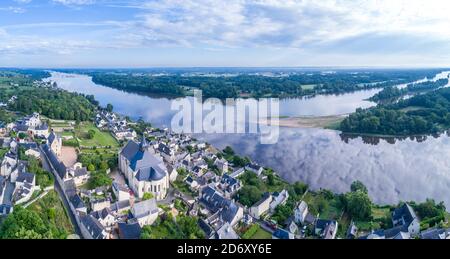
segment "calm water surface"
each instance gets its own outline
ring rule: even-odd
[[[317,129],[301,129],[281,128],[279,142],[273,145],[259,145],[259,136],[251,134],[204,134],[198,137],[220,148],[230,145],[241,155],[245,155],[262,164],[273,168],[283,177],[292,182],[300,180],[306,182],[314,189],[325,188],[338,192],[347,192],[353,180],[361,180],[367,185],[370,194],[376,203],[386,204],[397,203],[400,199],[422,201],[430,197],[443,202],[450,208],[450,139],[447,135],[418,139],[386,140],[363,138],[346,138],[336,131]],[[89,76],[52,73],[51,80],[56,81],[59,87],[71,91],[94,95],[101,105],[112,103],[116,112],[135,118],[141,117],[157,126],[168,126],[175,112],[170,110],[170,99],[128,93],[94,84]],[[365,108],[373,106],[373,102],[363,101],[379,91],[379,88],[342,95],[317,96],[312,98],[288,99],[280,101],[280,115],[295,116],[312,115],[319,116],[343,114],[352,112],[359,107]]]

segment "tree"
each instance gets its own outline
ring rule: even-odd
[[[109,165],[107,161],[103,160],[100,164],[100,169],[103,170],[107,170],[109,167]]]
[[[263,193],[260,189],[255,186],[250,185],[246,185],[248,186],[245,186],[238,192],[239,202],[245,206],[250,207],[261,199],[263,195]]]
[[[112,180],[104,171],[101,171],[97,172],[92,172],[88,182],[89,186],[90,189],[94,189],[98,187],[109,186],[113,185],[112,184]]]
[[[44,222],[39,216],[36,212],[25,209],[19,206],[16,206],[13,212],[7,217],[3,223],[0,228],[0,239],[47,239],[52,238],[52,233],[44,223]]]
[[[113,110],[113,105],[109,103],[108,103],[106,107],[106,109],[108,112],[112,112]]]
[[[298,195],[302,195],[308,190],[309,186],[307,184],[300,182],[295,182],[293,186],[294,188],[295,193]]]
[[[195,217],[183,216],[178,218],[177,222],[180,229],[182,233],[184,239],[200,239],[204,238],[204,233],[197,223],[197,218]]]
[[[372,212],[372,203],[367,193],[364,192],[360,190],[355,191],[357,192],[350,192],[346,194],[346,198],[347,212],[354,218],[358,220],[366,220],[370,219]]]
[[[275,179],[275,177],[273,173],[268,174],[267,178],[268,182],[268,185],[273,186],[276,184]]]
[[[229,146],[228,146],[222,151],[227,155],[234,155],[235,153],[233,149]]]
[[[426,202],[419,204],[414,206],[414,210],[415,209],[422,220],[428,218],[432,218],[440,216],[445,214],[446,210],[446,208],[443,202],[436,204],[436,202],[432,199],[427,199]]]
[[[351,189],[352,192],[361,191],[365,193],[368,193],[367,187],[360,181],[354,181],[351,185],[350,189]]]
[[[91,130],[88,131],[88,139],[93,139],[95,137],[96,133],[96,131],[91,129]]]
[[[142,200],[145,200],[143,201],[148,200],[149,200],[155,197],[154,196],[152,193],[145,192],[147,193],[144,193]]]
[[[88,171],[92,172],[96,170],[95,165],[93,164],[89,164],[88,167]]]

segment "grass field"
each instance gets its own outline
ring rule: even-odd
[[[66,211],[57,193],[52,190],[46,196],[32,204],[27,209],[34,211],[39,214],[46,224],[54,227],[60,231],[58,232],[64,232],[68,235],[74,233],[74,230]],[[64,235],[60,238],[65,238]]]
[[[75,131],[76,133],[76,137],[81,141],[79,141],[81,146],[88,147],[107,147],[105,146],[117,147],[120,145],[119,144],[115,139],[109,132],[105,132],[101,131],[91,123],[90,122],[86,122],[79,125]],[[95,131],[95,135],[93,139],[89,139],[88,136],[88,132],[91,130]]]
[[[259,228],[257,232],[250,238],[253,239],[272,239],[272,237],[271,233],[268,232],[261,228]]]
[[[8,149],[0,149],[0,158],[1,160],[8,151]]]
[[[307,85],[301,85],[302,90],[312,90],[317,86],[314,84],[311,84]]]

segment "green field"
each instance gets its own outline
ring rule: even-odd
[[[85,122],[78,126],[75,131],[76,135],[79,140],[80,146],[85,147],[104,147],[109,146],[114,148],[119,147],[119,144],[112,135],[108,132],[101,131],[90,122]],[[94,139],[89,139],[88,133],[92,129],[95,133]]]
[[[316,84],[310,84],[306,85],[301,85],[302,90],[313,90],[316,86]]]
[[[57,238],[66,238],[70,234],[74,233],[74,230],[66,211],[57,193],[52,190],[45,196],[28,207],[27,209],[38,213],[40,217],[44,220],[44,222],[50,226],[55,230],[60,233],[61,236]]]
[[[8,149],[0,149],[0,158],[1,160],[8,151]]]
[[[272,234],[268,232],[261,228],[259,228],[257,232],[250,238],[253,239],[272,239]]]

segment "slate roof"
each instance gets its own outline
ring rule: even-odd
[[[128,192],[130,191],[126,186],[117,182],[113,182],[112,184],[112,188],[117,191]]]
[[[17,182],[26,183],[24,182],[28,183],[32,183],[34,181],[35,177],[35,175],[31,173],[25,172],[19,172],[16,182],[17,180]]]
[[[118,211],[122,209],[129,208],[130,206],[130,201],[128,200],[122,200],[124,201],[119,201],[115,203],[113,203],[110,207],[111,210],[114,211]]]
[[[99,211],[92,212],[91,215],[97,219],[104,219],[109,215],[111,214],[111,209],[109,208],[105,208]]]
[[[400,207],[395,209],[392,215],[392,220],[395,221],[401,221],[403,218],[405,225],[409,226],[417,217],[411,206],[406,203]]]
[[[237,213],[239,209],[238,205],[231,201],[225,198],[213,188],[208,186],[203,188],[202,192],[201,201],[205,204],[208,209],[214,213],[220,211],[220,217],[225,221],[229,223],[233,220]]]
[[[234,239],[239,239],[239,237],[232,227],[228,224],[230,223],[226,223],[218,229],[215,234],[216,238],[219,239],[231,240]]]
[[[325,230],[326,227],[331,224],[335,224],[337,223],[333,220],[317,219],[315,226],[316,229]]]
[[[146,167],[139,169],[139,170],[136,175],[136,179],[139,181],[156,181],[160,180],[166,176],[166,172],[162,171],[159,167]]]
[[[45,123],[44,123],[40,125],[35,129],[38,130],[48,130],[49,128],[49,126]]]
[[[29,149],[36,149],[37,151],[38,147],[36,143],[19,143],[19,146],[24,148],[28,150]]]
[[[238,180],[237,179],[232,177],[227,174],[225,174],[222,176],[221,183],[225,184],[226,182],[226,184],[231,186],[232,185],[238,184]]]
[[[139,144],[134,141],[129,141],[126,146],[122,149],[121,154],[123,156],[128,160],[131,161],[132,159],[136,154],[139,150]]]
[[[141,230],[142,230],[140,226],[137,222],[135,223],[128,224],[123,222],[119,222],[121,223],[118,223],[119,235],[120,239],[139,239],[141,234]]]
[[[77,177],[83,176],[88,174],[87,168],[83,167],[85,168],[77,168],[74,172],[74,176]]]
[[[70,198],[70,201],[76,209],[86,208],[86,205],[85,204],[79,195],[75,195]]]
[[[51,145],[57,138],[56,134],[52,131],[49,136],[48,139],[48,143]]]
[[[293,235],[287,231],[283,229],[277,229],[273,234],[273,236],[279,239],[293,239]]]
[[[90,215],[89,215],[82,217],[81,220],[83,224],[87,229],[91,235],[93,239],[102,239],[104,238],[103,234],[104,228],[101,224],[97,219]]]
[[[132,170],[136,171],[141,168],[155,166],[162,163],[163,162],[154,155],[147,150],[143,151],[139,150],[133,157],[130,161],[130,166]]]
[[[207,223],[203,219],[199,218],[198,220],[198,224],[199,226],[203,231],[206,235],[206,237],[210,237],[214,232],[213,228]]]
[[[59,161],[57,157],[47,144],[46,143],[43,147],[43,149],[45,153],[49,159],[51,163],[57,172],[60,178],[63,179],[65,176],[67,172],[67,168],[66,167],[63,163]]]
[[[132,209],[132,213],[135,218],[140,218],[145,217],[152,214],[158,213],[158,209],[155,198],[151,199],[139,202],[140,203],[135,203]]]
[[[420,234],[420,238],[423,239],[445,239],[449,234],[445,229],[433,228],[421,232]]]

